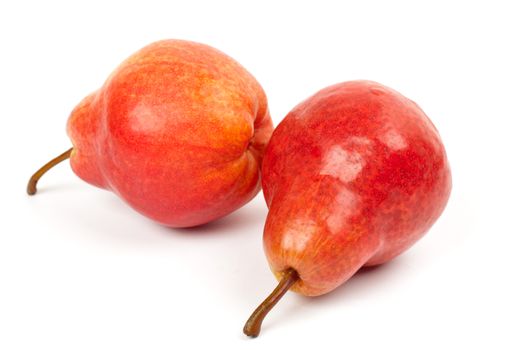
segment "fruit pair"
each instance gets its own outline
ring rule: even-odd
[[[68,132],[74,147],[47,164],[32,177],[28,185],[28,194],[36,194],[36,183],[49,168],[69,157],[75,173],[90,184],[113,191],[136,210],[162,224],[174,227],[187,227],[202,224],[226,215],[252,199],[262,187],[269,210],[264,232],[264,247],[272,270],[281,283],[251,316],[244,329],[246,335],[257,336],[264,316],[289,288],[305,295],[313,296],[328,293],[346,281],[362,266],[381,264],[402,253],[424,234],[441,214],[449,196],[451,181],[446,155],[437,130],[418,106],[395,91],[373,82],[361,81],[343,83],[326,88],[301,103],[290,112],[274,132],[263,90],[253,77],[233,59],[210,47],[188,41],[168,40],[151,44],[124,61],[99,90],[85,98],[72,112],[68,122]]]

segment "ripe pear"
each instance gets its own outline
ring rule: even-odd
[[[251,316],[244,328],[245,334],[256,337],[259,333],[262,321],[266,314],[289,289],[307,296],[318,296],[330,292],[352,277],[361,267],[382,264],[391,260],[408,249],[427,232],[444,210],[451,191],[451,175],[444,146],[436,128],[418,105],[391,88],[369,81],[350,81],[325,88],[296,106],[277,127],[269,143],[262,165],[262,181],[263,191],[269,210],[264,230],[264,249],[272,271],[280,282],[275,290]]]
[[[84,98],[71,113],[66,128],[74,147],[43,166],[30,180],[27,188],[28,194],[35,194],[37,181],[51,167],[69,158],[72,169],[80,178],[95,186],[112,191],[138,212],[164,225],[175,227],[187,227],[203,224],[228,214],[251,200],[260,191],[260,166],[262,155],[273,129],[264,91],[254,77],[236,61],[218,50],[203,44],[180,40],[164,40],[146,46],[124,61],[109,77],[101,88]]]

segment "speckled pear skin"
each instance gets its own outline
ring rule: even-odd
[[[68,121],[67,130],[74,146],[70,162],[75,173],[89,183],[114,192],[137,211],[162,224],[174,227],[187,227],[203,224],[228,214],[251,200],[260,189],[260,166],[262,155],[273,129],[264,91],[252,75],[233,59],[213,48],[199,43],[179,40],[166,40],[153,43],[132,55],[115,70],[100,89],[87,97],[73,110]]]
[[[328,293],[346,281],[363,266],[377,265],[389,261],[406,250],[425,234],[442,213],[451,192],[451,175],[444,147],[437,130],[422,110],[413,102],[392,89],[371,81],[351,81],[327,87],[295,107],[277,127],[270,141],[263,161],[262,174],[263,191],[269,210],[264,232],[264,247],[271,269],[278,278],[283,271],[291,267],[298,272],[300,279],[291,289],[304,295],[315,296]]]

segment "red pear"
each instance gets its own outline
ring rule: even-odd
[[[427,232],[443,211],[451,192],[451,176],[445,150],[436,128],[418,105],[394,90],[374,82],[366,81],[353,81],[327,87],[296,106],[275,130],[263,159],[262,178],[263,191],[269,210],[264,232],[264,248],[272,271],[280,282],[276,289],[252,315],[246,324],[244,331],[248,336],[257,336],[264,317],[289,288],[306,296],[317,296],[330,292],[345,282],[362,267],[385,263],[405,251]]]
[[[174,227],[185,227],[203,224],[228,214],[251,200],[260,189],[260,164],[263,151],[273,130],[265,93],[253,76],[234,60],[216,49],[199,43],[177,40],[166,40],[151,44],[132,55],[113,72],[101,88],[88,96],[73,110],[68,121],[67,130],[74,147],[45,165],[31,179],[28,185],[28,194],[35,194],[37,181],[49,168],[68,158],[75,173],[88,183],[114,192],[137,211],[162,224]]]

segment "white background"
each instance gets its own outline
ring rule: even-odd
[[[149,2],[4,1],[0,6],[0,111],[1,124],[0,349],[188,349],[197,347],[243,349],[341,348],[362,349],[524,348],[524,216],[525,20],[519,1],[436,1],[284,2],[175,1]],[[421,105],[440,130],[452,165],[454,188],[447,209],[428,235],[401,257],[380,268],[357,275],[335,291],[323,297],[307,298],[290,292],[268,316],[259,339],[245,338],[241,327],[253,309],[276,285],[262,250],[261,237],[267,210],[261,195],[244,208],[223,219],[200,228],[181,230],[166,229],[136,214],[111,193],[91,187],[75,177],[65,162],[42,178],[39,195],[30,198],[24,193],[27,179],[41,164],[70,147],[64,128],[69,112],[86,94],[98,88],[113,69],[131,53],[154,40],[176,37],[208,43],[231,55],[255,75],[267,92],[274,122],[278,123],[294,105],[323,87],[345,80],[371,79],[393,87]]]

